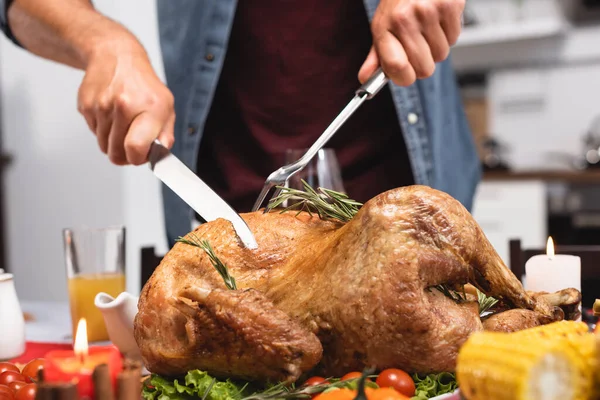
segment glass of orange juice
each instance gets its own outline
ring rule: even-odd
[[[95,296],[101,291],[115,297],[126,289],[125,276],[125,226],[102,228],[68,228],[63,230],[63,236],[68,285],[73,337],[79,320],[84,317],[87,321],[88,342],[93,342],[109,340],[102,313],[97,308],[94,303]]]

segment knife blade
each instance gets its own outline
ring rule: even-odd
[[[207,221],[211,221],[221,218],[229,220],[232,224],[238,236],[246,247],[255,250],[258,246],[253,234],[246,223],[238,213],[182,162],[157,140],[152,143],[149,155],[149,162],[150,168],[157,177],[195,211]]]

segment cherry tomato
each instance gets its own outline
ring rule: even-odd
[[[302,385],[305,386],[313,386],[321,384],[326,382],[328,381],[324,378],[319,376],[314,376],[305,381],[306,382]]]
[[[13,371],[6,371],[1,374],[0,375],[0,384],[9,385],[11,382],[18,381],[26,382],[26,378],[21,374],[17,372]]]
[[[0,392],[0,400],[14,400],[14,397],[12,393],[9,395],[8,393],[4,392]]]
[[[8,384],[9,388],[11,388],[15,393],[19,389],[29,383],[25,382],[19,381],[13,381]]]
[[[21,374],[27,377],[31,378],[31,380],[36,381],[37,381],[38,377],[38,371],[43,370],[44,366],[44,359],[40,358],[37,358],[32,360],[24,366],[23,371],[22,369]]]
[[[362,373],[360,372],[355,371],[345,374],[340,380],[342,381],[355,379],[359,379],[362,375]],[[371,379],[367,378],[366,381],[371,382],[372,382]]]
[[[10,395],[8,396],[13,397],[14,393],[14,392],[9,386],[5,385],[0,385],[0,395],[5,394]]]
[[[31,383],[26,385],[21,388],[15,393],[14,400],[35,400],[37,389],[37,385]]]
[[[381,371],[376,380],[377,385],[382,388],[392,388],[404,395],[410,397],[415,395],[415,383],[408,373],[399,369],[390,368]]]
[[[341,382],[342,381],[359,378],[363,375],[362,374],[361,372],[354,371],[346,374],[341,378]]]
[[[6,371],[13,371],[19,373],[21,373],[20,372],[19,368],[15,365],[11,363],[7,362],[0,362],[0,374]]]

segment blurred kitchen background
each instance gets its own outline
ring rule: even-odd
[[[600,0],[468,0],[464,31],[453,53],[468,115],[486,171],[478,192],[473,213],[501,255],[508,263],[510,238],[519,238],[525,247],[544,247],[549,234],[557,244],[600,244]],[[95,227],[123,224],[127,229],[127,289],[136,294],[140,288],[140,248],[153,245],[158,255],[167,252],[158,180],[145,168],[112,166],[98,148],[82,117],[76,112],[76,93],[82,77],[82,72],[39,59],[15,47],[4,38],[0,40],[0,164],[1,168],[0,265],[14,273],[19,298],[27,300],[67,300],[61,230],[67,227],[85,225]],[[154,0],[123,1],[104,0],[95,3],[100,10],[129,27],[144,43],[160,76],[164,78],[158,42]]]

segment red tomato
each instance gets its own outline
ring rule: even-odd
[[[346,374],[341,378],[341,381],[360,378],[362,375],[362,373],[360,372],[354,371]]]
[[[321,384],[326,382],[328,381],[324,378],[319,376],[314,376],[316,377],[312,377],[305,381],[306,382],[302,385],[305,386],[313,386]]]
[[[413,380],[408,373],[399,369],[385,369],[377,376],[376,383],[379,387],[384,388],[386,387],[395,389],[395,390],[404,395],[410,397],[414,396],[415,392],[415,384]]]
[[[4,392],[0,392],[0,400],[14,400],[14,398],[13,394],[10,394],[10,395]]]
[[[10,395],[8,396],[13,397],[14,393],[14,392],[9,386],[5,385],[0,385],[0,395],[5,394]]]
[[[26,385],[21,388],[15,393],[14,400],[35,400],[37,389],[37,385],[32,383]]]
[[[13,392],[15,392],[19,389],[29,383],[25,382],[19,381],[13,381],[8,384],[9,388],[13,390]]]
[[[355,371],[345,374],[340,380],[342,381],[355,379],[359,379],[362,375],[362,373],[360,372]],[[371,380],[367,378],[366,381],[372,382],[371,381]]]
[[[38,371],[43,370],[44,366],[44,359],[40,358],[32,360],[23,367],[21,374],[25,376],[30,378],[34,381],[37,381],[38,377]]]
[[[19,373],[21,373],[20,372],[19,368],[15,365],[11,363],[7,362],[0,362],[0,374],[6,371],[13,371]]]
[[[26,382],[26,378],[21,374],[17,372],[13,371],[6,371],[0,374],[0,384],[7,385],[9,385],[11,382],[18,381]]]

